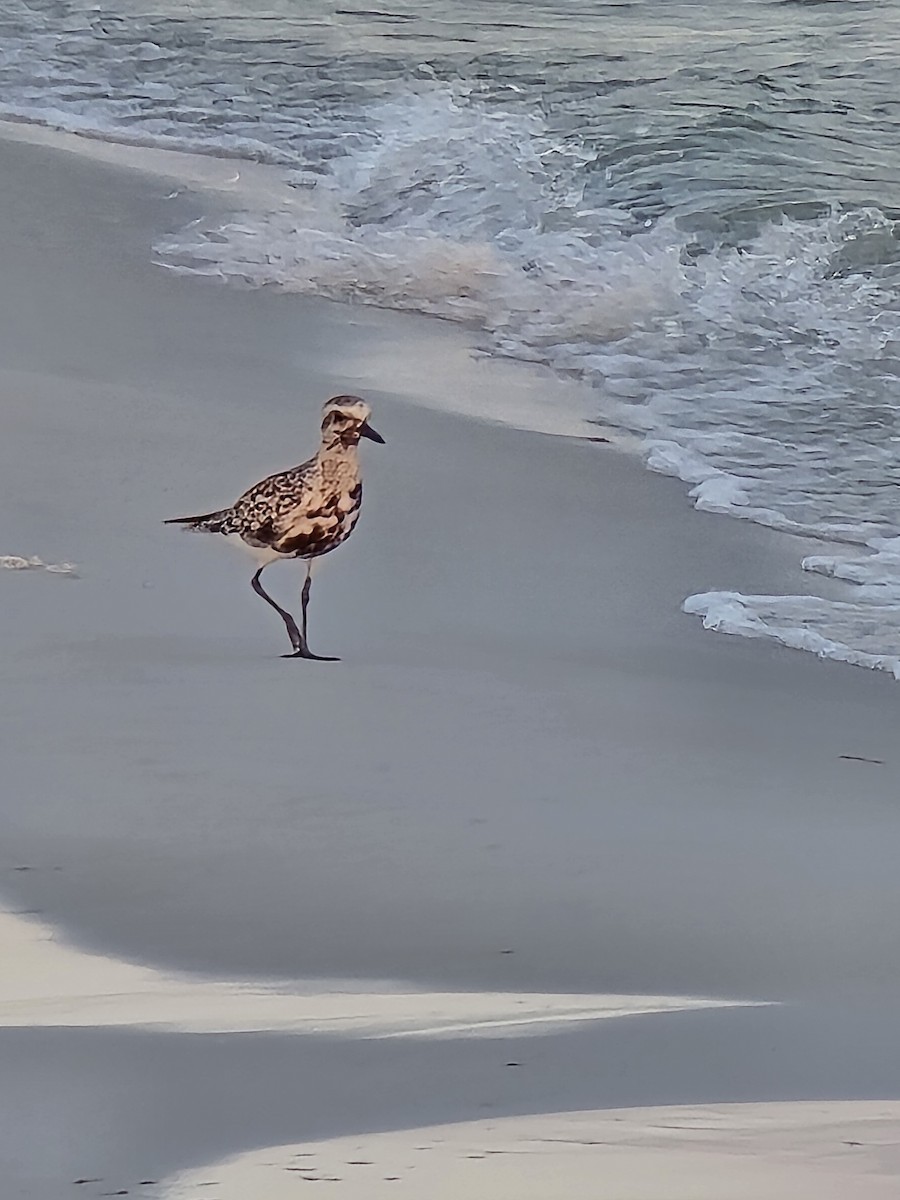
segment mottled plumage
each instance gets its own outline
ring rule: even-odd
[[[191,529],[223,534],[251,554],[260,565],[251,586],[281,614],[292,642],[294,657],[318,658],[309,651],[306,635],[311,563],[345,541],[357,523],[363,494],[357,445],[362,436],[381,443],[383,439],[368,425],[369,407],[356,396],[338,396],[327,402],[323,411],[321,445],[316,455],[300,466],[269,476],[245,491],[231,507],[202,515],[172,519],[166,523],[182,524]],[[302,558],[309,564],[302,594],[302,627],[299,631],[293,618],[263,590],[258,578],[267,564],[283,558]]]

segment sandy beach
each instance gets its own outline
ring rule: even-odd
[[[269,186],[264,175],[163,155],[105,162],[86,145],[31,144],[19,129],[0,136],[0,487],[0,727],[2,731],[0,1045],[0,1176],[5,1196],[45,1200],[110,1195],[274,1199],[296,1192],[296,1155],[318,1154],[335,1196],[381,1196],[335,1168],[353,1157],[385,1165],[378,1184],[393,1194],[588,1198],[604,1183],[628,1200],[884,1197],[897,1191],[896,1123],[900,1116],[897,684],[888,676],[706,631],[680,608],[687,595],[724,588],[754,595],[804,592],[800,539],[690,509],[683,483],[649,473],[622,447],[594,442],[579,388],[536,368],[473,357],[466,331],[441,322],[181,277],[152,264],[152,245],[240,186]],[[164,528],[164,518],[224,505],[255,479],[310,454],[321,401],[344,390],[365,395],[387,445],[365,447],[366,502],[358,533],[323,566],[312,593],[311,636],[338,664],[281,661],[283,629],[250,588],[248,564],[224,545]],[[555,1157],[536,1171],[525,1146],[567,1138],[614,1143],[613,1160]],[[688,1111],[719,1131],[707,1139],[656,1136]],[[443,1146],[423,1184],[408,1174],[410,1146]],[[281,602],[296,601],[302,572],[285,565],[269,573]],[[560,420],[548,424],[539,400],[558,388]],[[480,1184],[472,1155],[502,1150]]]

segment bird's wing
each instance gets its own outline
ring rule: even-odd
[[[311,486],[315,458],[296,467],[269,476],[249,488],[235,503],[233,510],[246,540],[259,545],[271,545],[278,542],[285,532],[302,499],[304,491]]]

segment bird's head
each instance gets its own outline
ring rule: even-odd
[[[359,397],[348,395],[342,395],[331,398],[324,406],[322,420],[322,446],[334,446],[338,444],[348,447],[357,445],[361,436],[384,445],[384,439],[368,423],[371,412],[369,405]]]

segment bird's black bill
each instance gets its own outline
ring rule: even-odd
[[[359,430],[360,436],[368,439],[380,444],[385,444],[385,439],[366,422],[363,422]]]

